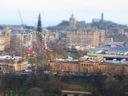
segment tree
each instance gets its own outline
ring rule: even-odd
[[[61,88],[59,84],[61,83],[59,82],[58,82],[53,79],[54,80],[51,80],[45,83],[44,84],[42,87],[43,91],[45,95],[46,96],[61,96]]]
[[[111,76],[107,78],[104,83],[103,90],[103,96],[124,96],[125,94],[123,85],[116,79],[113,77]]]
[[[61,94],[61,89],[60,85],[61,83],[59,81],[55,80],[55,78],[48,76],[50,75],[41,74],[39,73],[36,77],[36,83],[35,87],[36,85],[39,89],[40,87],[43,92],[43,96],[60,96]]]
[[[4,76],[0,76],[0,92],[3,91],[5,91],[6,87],[5,80]]]
[[[94,86],[93,91],[93,96],[125,96],[125,94],[127,91],[128,86],[127,79],[120,81],[119,82],[118,78],[116,78],[112,75],[109,75],[107,78],[102,80],[103,79],[100,77],[98,78],[101,78],[101,80],[99,79],[95,79],[96,84],[94,85],[93,83],[93,88]]]
[[[33,87],[35,88],[31,88],[29,91],[29,96],[45,96],[43,93],[42,89],[37,87]]]
[[[106,80],[106,76],[103,76],[101,72],[100,71],[95,74],[97,75],[92,76],[93,80],[92,84],[93,86],[93,92],[91,92],[95,95],[93,96],[104,96],[103,93],[103,89],[104,81]]]

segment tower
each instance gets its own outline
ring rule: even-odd
[[[104,15],[102,11],[101,16],[101,21],[104,21]]]
[[[40,43],[42,40],[42,27],[41,20],[41,16],[39,12],[39,14],[37,26],[37,39]]]
[[[69,24],[70,28],[73,28],[73,30],[76,26],[76,21],[73,14],[72,14],[70,19],[69,20]]]
[[[39,12],[38,22],[37,26],[37,30],[38,32],[42,32],[42,27],[41,20],[41,16]]]

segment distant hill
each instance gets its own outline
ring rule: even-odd
[[[121,28],[125,28],[128,29],[128,26],[115,23],[111,21],[100,21],[89,23],[84,22],[86,21],[77,21],[76,26],[75,30],[76,29],[80,29],[93,28],[103,29],[106,30],[106,29],[115,31]],[[63,21],[57,25],[48,27],[46,28],[52,31],[59,30],[70,30],[71,28],[69,26],[69,21]]]

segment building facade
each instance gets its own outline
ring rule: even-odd
[[[37,32],[30,30],[13,30],[11,36],[11,45],[13,48],[14,46],[16,50],[17,49],[22,48],[20,49],[24,48],[27,48],[31,46],[33,41],[34,41],[35,37],[36,37],[35,34]]]
[[[5,38],[3,34],[1,34],[0,37],[0,51],[4,51],[5,49]]]
[[[104,58],[102,57],[98,58],[100,57],[96,58],[98,57],[90,57],[88,58],[80,57],[77,63],[76,61],[74,62],[67,61],[63,62],[65,61],[60,61],[56,62],[56,61],[49,62],[49,65],[52,71],[65,72],[76,72],[87,73],[91,73],[95,72],[100,71],[107,73],[112,72],[128,72],[128,65],[126,64],[117,64],[113,63],[103,62]]]
[[[3,70],[14,71],[19,71],[27,69],[28,66],[27,65],[28,62],[26,60],[22,61],[16,60],[0,60],[0,70],[5,71]]]
[[[10,47],[10,42],[11,38],[10,40],[11,36],[10,33],[11,35],[11,30],[7,29],[3,29],[5,30],[0,30],[0,51],[4,51],[5,49]]]
[[[98,67],[97,67],[103,59],[103,57],[97,59],[97,57],[91,57],[87,58],[83,57],[80,57],[78,61],[53,61],[49,62],[49,65],[52,71],[68,72],[78,72],[87,73],[91,73],[97,70]]]
[[[99,46],[100,42],[104,42],[105,40],[105,31],[103,30],[92,30],[88,31],[82,30],[77,30],[73,31],[68,31],[67,34],[67,42],[70,44],[81,44],[92,45],[90,46],[95,47]]]
[[[64,72],[79,72],[79,66],[78,62],[66,62],[56,61],[58,62],[54,61],[50,61],[52,62],[49,62],[50,69],[53,71]]]

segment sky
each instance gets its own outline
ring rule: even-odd
[[[73,13],[75,18],[78,21],[84,21],[88,23],[92,22],[92,19],[95,18],[101,18],[101,14],[103,11],[104,15],[104,20],[113,21],[113,22],[121,24],[126,25],[128,24],[128,5],[127,0],[0,0],[0,25],[4,24],[19,25],[23,24],[35,26],[37,25],[37,22],[39,13],[41,14],[42,26],[47,27],[47,26],[51,26],[59,24],[62,20],[69,20],[69,19]]]

